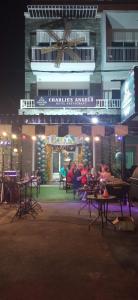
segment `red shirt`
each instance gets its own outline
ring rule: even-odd
[[[82,185],[87,184],[87,180],[88,170],[85,168],[84,167],[81,171],[81,177],[82,175],[81,182]]]

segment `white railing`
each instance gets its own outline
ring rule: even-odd
[[[137,62],[138,60],[138,47],[107,47],[107,56],[106,58],[107,62]]]
[[[97,14],[98,6],[96,5],[28,5],[27,8],[28,8],[28,12],[31,18],[44,19],[52,19],[50,18],[59,19],[61,18],[66,19],[64,18],[68,19],[78,18],[86,19],[91,18],[95,18]]]
[[[119,109],[121,107],[120,103],[120,99],[96,99],[96,104],[95,108],[99,108],[112,109]]]
[[[32,47],[32,51],[31,60],[34,62],[52,62],[56,60],[57,55],[57,51],[52,51],[47,53],[43,53],[42,50],[45,48],[43,47]],[[80,60],[80,62],[84,62],[82,61],[88,62],[92,61],[93,62],[95,61],[94,48],[95,47],[75,47],[75,49],[72,49],[74,53],[75,53],[79,56]],[[73,60],[67,53],[63,53],[63,56],[62,61],[67,62],[73,62]]]
[[[21,99],[20,102],[20,107],[21,109],[30,108],[35,108],[35,103],[34,99]]]
[[[103,109],[120,109],[121,105],[120,104],[120,99],[96,99],[96,103],[95,106],[91,107],[91,109],[96,109],[94,108]],[[30,109],[34,108],[39,109],[39,107],[35,107],[35,100],[31,99],[21,99],[20,102],[20,109],[27,109],[31,108]],[[47,109],[51,108],[49,106],[47,107],[43,107],[43,108]],[[64,108],[62,107],[61,107],[59,108]],[[84,108],[86,108],[85,106]]]

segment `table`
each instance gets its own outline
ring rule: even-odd
[[[16,212],[12,219],[12,222],[16,217],[20,218],[25,215],[30,214],[34,219],[37,213],[38,212],[36,211],[41,209],[41,207],[37,201],[33,199],[32,194],[32,182],[33,182],[32,178],[28,178],[30,179],[25,179],[18,181],[17,180],[17,184],[19,193],[18,205],[19,204]]]
[[[88,195],[87,198],[90,204],[88,205],[93,205],[94,200],[96,203],[97,201],[98,206],[96,207],[98,211],[98,214],[94,220],[90,217],[92,216],[90,214],[89,225],[89,231],[91,227],[98,219],[100,219],[101,223],[101,228],[103,232],[104,224],[105,223],[109,222],[112,223],[110,219],[108,219],[107,212],[108,214],[108,205],[109,201],[114,199],[116,198],[115,196],[111,196],[105,197],[103,195],[97,194],[99,195],[94,196],[96,195]]]

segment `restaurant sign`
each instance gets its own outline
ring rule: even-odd
[[[95,107],[95,101],[92,96],[86,97],[57,97],[37,96],[35,99],[35,107],[55,107],[90,107]]]

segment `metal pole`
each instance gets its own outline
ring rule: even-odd
[[[12,170],[13,165],[12,161],[13,157],[13,152],[12,154],[13,150],[13,142],[11,138],[11,145],[10,158],[10,169]]]
[[[125,175],[126,163],[126,149],[125,140],[125,136],[122,136],[121,147],[121,155],[122,153],[121,158],[121,175],[122,179],[125,179]]]
[[[34,173],[35,169],[35,140],[32,140],[32,173]]]
[[[96,151],[95,146],[95,140],[93,136],[92,149],[93,147],[93,168],[97,167],[96,166],[96,152],[95,149]]]

